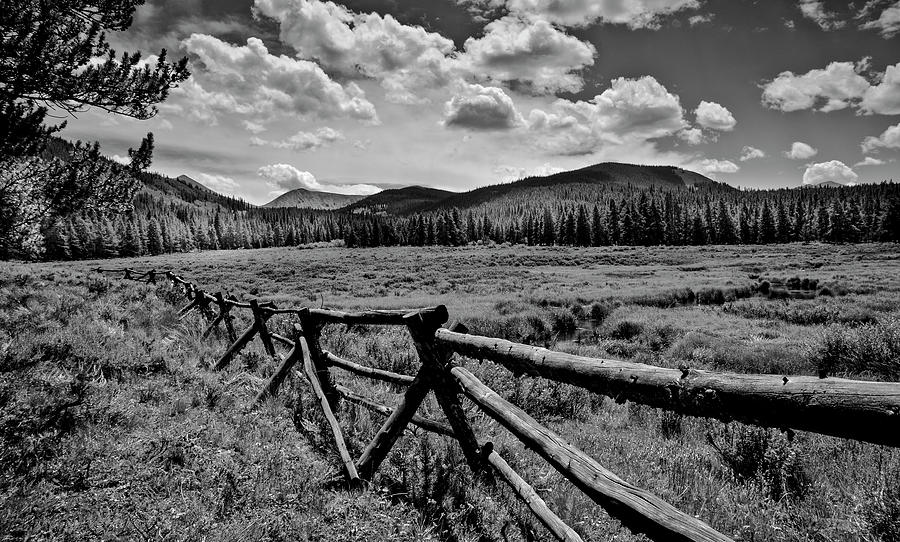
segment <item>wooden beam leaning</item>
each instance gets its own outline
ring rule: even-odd
[[[212,368],[215,370],[221,370],[228,366],[233,358],[251,341],[258,331],[257,323],[255,320],[250,326],[237,340],[232,343],[226,351],[215,363]]]
[[[339,396],[335,390],[327,362],[322,353],[320,342],[323,323],[317,315],[307,308],[299,309],[297,314],[300,321],[300,332],[306,341],[312,361],[316,369],[318,379],[332,409],[337,410],[339,406]]]
[[[256,299],[250,300],[250,307],[252,312],[255,325],[257,329],[266,352],[271,357],[276,357],[277,354],[269,332],[266,326],[266,321],[269,317],[260,307]]]
[[[460,402],[461,389],[449,372],[450,367],[449,360],[451,352],[442,348],[438,348],[434,340],[435,331],[450,318],[445,307],[441,307],[442,311],[436,313],[416,312],[404,317],[408,328],[423,366],[430,366],[434,372],[434,393],[448,421],[453,428],[456,437],[471,469],[476,474],[487,474],[478,442]]]
[[[279,387],[290,372],[291,368],[298,362],[303,362],[303,352],[299,345],[299,339],[292,342],[292,347],[288,354],[284,357],[282,362],[264,387],[256,397],[255,402],[257,404],[261,403],[269,397],[276,395]]]
[[[735,420],[755,425],[808,431],[900,448],[900,383],[856,381],[836,378],[726,373],[682,369],[673,369],[616,360],[587,358],[492,338],[473,336],[438,330],[435,335],[437,343],[466,356],[494,361],[519,374],[527,374],[577,386],[623,401],[627,400],[688,415],[715,418],[724,421]]]
[[[503,399],[463,367],[454,367],[451,372],[468,397],[487,414],[509,430],[530,449],[539,454],[563,475],[632,531],[648,535],[651,539],[662,542],[676,541],[707,542],[734,542],[730,538],[716,531],[703,522],[678,510],[658,497],[621,479],[553,432],[542,426],[522,410]]]
[[[546,503],[537,493],[493,448],[493,444],[489,442],[482,447],[482,454],[487,462],[534,514],[545,527],[559,540],[563,542],[583,542],[582,538],[549,508]]]
[[[371,479],[394,444],[415,415],[417,410],[430,390],[433,383],[433,368],[423,363],[416,376],[403,395],[399,404],[384,423],[362,454],[357,462],[357,468],[362,477],[367,480]]]
[[[317,372],[312,360],[308,346],[304,337],[298,337],[297,346],[302,354],[304,371],[319,402],[325,417],[331,429],[335,443],[348,477],[351,484],[358,484],[360,480],[356,467],[349,453],[341,430],[318,379]]]
[[[355,374],[377,380],[399,385],[407,386],[413,382],[414,377],[400,374],[360,365],[348,360],[339,357],[327,351],[323,351],[323,355],[330,366],[338,367]]]
[[[220,311],[210,323],[204,331],[201,338],[207,338],[219,324],[223,322],[228,314],[231,307],[225,303],[221,292],[217,292],[214,296],[214,301]],[[233,342],[233,338],[229,337]]]
[[[383,416],[388,417],[395,411],[391,408],[373,401],[341,385],[338,384],[335,386],[338,393],[346,400],[359,405]],[[455,437],[452,427],[446,424],[416,415],[411,418],[410,423],[431,432],[445,436],[451,437]]]

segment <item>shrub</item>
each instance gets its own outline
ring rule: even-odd
[[[629,320],[621,320],[612,329],[609,334],[611,338],[622,340],[630,340],[636,337],[642,333],[645,327],[641,323]]]
[[[705,288],[697,292],[696,297],[697,303],[701,305],[721,305],[725,303],[725,292],[720,288]]]
[[[900,318],[891,317],[880,322],[867,324],[851,329],[837,325],[828,326],[823,333],[821,345],[811,354],[820,373],[829,374],[866,374],[885,379],[895,380],[900,379]]]
[[[758,292],[763,295],[768,295],[771,288],[771,285],[769,281],[764,280],[759,284],[758,288]]]
[[[717,453],[724,464],[738,480],[754,482],[758,483],[769,497],[776,501],[786,498],[801,498],[805,495],[808,485],[808,480],[801,463],[799,455],[799,446],[779,431],[740,424],[728,424],[707,432],[707,440]]]
[[[591,305],[590,312],[590,318],[599,324],[606,320],[606,319],[615,309],[615,307],[608,303],[604,302],[596,302]]]
[[[577,303],[573,303],[569,308],[572,315],[576,320],[586,320],[588,317],[588,312],[583,305]]]
[[[768,298],[774,300],[784,300],[791,299],[791,294],[787,289],[783,288],[773,288],[769,290]]]
[[[862,509],[862,515],[866,522],[869,531],[875,539],[884,542],[900,542],[900,472],[896,472],[892,475],[887,475],[878,488],[870,492],[867,496],[866,502]]]
[[[554,308],[549,311],[549,318],[552,330],[557,333],[570,333],[575,331],[576,327],[576,320],[571,311],[559,308]]]

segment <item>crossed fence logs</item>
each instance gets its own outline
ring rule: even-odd
[[[230,346],[210,368],[224,370],[238,353],[258,336],[268,354],[281,362],[256,398],[258,404],[277,394],[280,385],[293,369],[308,380],[331,430],[347,482],[354,485],[372,478],[400,435],[411,425],[458,440],[470,469],[487,484],[497,477],[503,480],[558,540],[581,541],[581,537],[554,514],[533,488],[504,461],[489,442],[480,445],[459,401],[464,395],[632,531],[645,534],[654,540],[707,542],[732,540],[702,521],[679,510],[649,492],[628,483],[493,391],[463,366],[452,360],[452,354],[492,361],[518,375],[527,374],[577,386],[622,402],[627,400],[688,415],[740,421],[761,426],[801,430],[900,448],[900,384],[798,376],[753,375],[665,368],[624,361],[583,357],[471,334],[460,323],[445,329],[449,316],[445,306],[412,310],[375,310],[356,312],[302,308],[280,308],[253,300],[246,302],[206,292],[172,272],[151,270],[141,274],[129,268],[97,271],[123,273],[125,278],[154,284],[161,274],[190,301],[179,313],[183,316],[196,309],[210,321],[202,336],[207,337],[221,324],[225,326]],[[404,326],[409,331],[421,363],[416,375],[403,375],[362,365],[321,349],[319,338],[325,324]],[[352,460],[334,412],[341,398],[385,417],[383,424],[357,461]],[[384,406],[331,381],[331,368],[405,388],[397,407]],[[448,423],[421,417],[416,412],[428,393],[433,391]],[[275,314],[295,316],[292,339],[270,332],[266,322]],[[251,311],[252,321],[243,333],[236,335],[230,311],[237,308]],[[277,353],[274,341],[289,348],[283,356]]]

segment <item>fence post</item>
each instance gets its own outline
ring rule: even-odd
[[[333,411],[338,411],[340,396],[335,389],[331,376],[328,363],[322,351],[320,341],[323,324],[311,315],[308,308],[303,308],[298,314],[303,336],[308,346],[310,357],[315,368],[317,377],[330,406]]]
[[[220,323],[227,317],[231,307],[224,301],[221,292],[217,292],[214,296],[217,307],[218,305],[219,313],[212,321],[202,334],[202,338],[207,338],[217,326]],[[229,335],[229,339],[234,343],[235,338]]]
[[[271,357],[276,357],[276,352],[270,335],[266,325],[269,314],[260,308],[257,299],[252,299],[250,304],[255,324],[266,352]]]
[[[447,309],[441,305],[435,313],[415,312],[404,317],[409,331],[412,337],[422,365],[430,367],[434,376],[433,390],[440,406],[452,428],[473,473],[490,476],[490,471],[485,468],[484,456],[460,402],[462,391],[450,372],[450,359],[451,353],[436,346],[434,338],[435,331],[448,319]],[[466,329],[458,323],[454,329],[461,331]]]

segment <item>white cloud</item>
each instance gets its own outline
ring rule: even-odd
[[[236,196],[240,190],[240,186],[234,179],[219,175],[211,175],[202,173],[197,176],[197,181],[201,184],[214,191],[225,195]]]
[[[818,150],[803,142],[797,141],[793,142],[790,150],[785,152],[785,156],[794,160],[803,160],[808,159],[818,154]]]
[[[720,104],[713,102],[701,101],[695,111],[696,121],[702,127],[718,131],[729,131],[733,130],[736,124],[736,120],[730,111]]]
[[[710,13],[705,14],[700,14],[689,17],[689,23],[691,27],[711,22],[714,18],[714,14]]]
[[[824,2],[820,0],[800,0],[799,7],[803,16],[813,21],[823,30],[833,30],[841,28],[845,26],[845,22],[839,19],[835,13],[829,12],[825,9]]]
[[[477,84],[465,85],[465,86],[445,104],[444,116],[442,122],[444,126],[466,128],[478,130],[506,130],[522,126],[525,122],[512,100],[500,87],[488,87]]]
[[[728,160],[710,159],[703,159],[690,163],[686,167],[706,174],[721,173],[737,173],[741,168],[736,164]]]
[[[813,69],[805,74],[799,75],[789,71],[782,72],[773,80],[763,85],[762,103],[768,107],[788,112],[813,108],[818,106],[819,111],[828,112],[843,109],[858,102],[870,86],[869,82],[860,74],[867,65],[867,59],[858,63],[846,62],[832,62],[824,69]]]
[[[589,101],[572,102],[561,98],[554,102],[549,111],[536,109],[531,112],[528,119],[529,130],[536,135],[536,145],[554,154],[589,154],[604,145],[632,144],[674,135],[688,127],[678,96],[672,94],[651,75],[636,79],[619,78],[612,81],[610,87]]]
[[[872,113],[886,115],[896,115],[900,114],[900,63],[887,67],[879,83],[868,88],[864,94],[860,106],[860,110],[865,113]]]
[[[863,153],[869,153],[877,150],[881,148],[896,149],[900,149],[900,123],[889,127],[878,137],[868,136],[863,142],[861,146]]]
[[[858,180],[858,175],[852,169],[841,162],[833,159],[832,161],[812,164],[808,166],[803,176],[803,184],[808,185],[813,185],[828,181],[835,182],[843,184],[854,183]]]
[[[114,154],[110,159],[113,161],[123,165],[127,166],[131,164],[131,158],[127,156],[124,157],[117,154]]]
[[[401,24],[391,15],[355,13],[338,4],[313,0],[255,0],[255,6],[259,13],[279,21],[281,41],[294,49],[301,58],[315,60],[328,70],[345,76],[377,79],[387,91],[387,99],[401,104],[422,101],[413,91],[426,88],[443,87],[452,80],[455,62],[450,56],[454,49],[454,42],[436,33],[428,32],[421,27]]]
[[[504,5],[511,13],[536,17],[565,26],[584,26],[599,20],[606,23],[624,24],[634,29],[641,28],[656,29],[660,27],[664,18],[680,11],[699,8],[700,0],[480,0],[463,0],[465,4],[479,4],[488,9],[495,9]]]
[[[341,194],[370,195],[382,191],[378,187],[366,184],[344,185],[326,185],[319,182],[312,173],[300,170],[289,164],[274,164],[260,167],[257,174],[267,180],[267,184],[274,189],[273,194],[280,194],[292,190],[300,188],[315,191],[321,191]]]
[[[313,62],[271,55],[259,38],[248,38],[246,46],[234,46],[211,36],[195,34],[182,42],[185,49],[194,59],[192,66],[195,77],[171,92],[175,96],[182,96],[191,104],[190,113],[201,120],[215,124],[217,112],[251,116],[253,122],[287,114],[299,116],[336,117],[349,117],[373,123],[379,121],[375,109],[358,86],[352,83],[344,87],[334,81]]]
[[[875,166],[884,165],[886,162],[883,160],[868,156],[866,156],[863,160],[853,165],[853,167]]]
[[[266,131],[268,129],[261,123],[255,122],[248,120],[244,120],[242,123],[245,129],[249,132],[256,135]]]
[[[900,2],[897,2],[893,5],[888,7],[882,11],[878,19],[870,21],[862,25],[861,28],[866,29],[877,29],[886,40],[895,36],[900,32]]]
[[[284,149],[298,151],[313,150],[344,139],[343,133],[328,127],[324,127],[312,132],[299,132],[284,140],[274,141],[267,140],[257,137],[252,137],[250,141],[252,146],[268,146],[279,149]]]
[[[764,158],[766,155],[766,153],[760,149],[750,146],[744,146],[739,160],[743,162],[755,159]]]
[[[705,142],[705,138],[701,129],[694,127],[690,127],[692,128],[687,128],[680,131],[677,134],[679,138],[685,141],[690,145],[699,145]]]
[[[477,79],[482,78],[504,82],[518,81],[526,83],[531,91],[537,94],[554,93],[561,91],[578,92],[583,86],[583,78],[575,72],[594,63],[593,57],[596,53],[594,46],[562,32],[545,20],[508,16],[487,24],[483,37],[466,39],[465,52],[459,60],[469,68]]]

